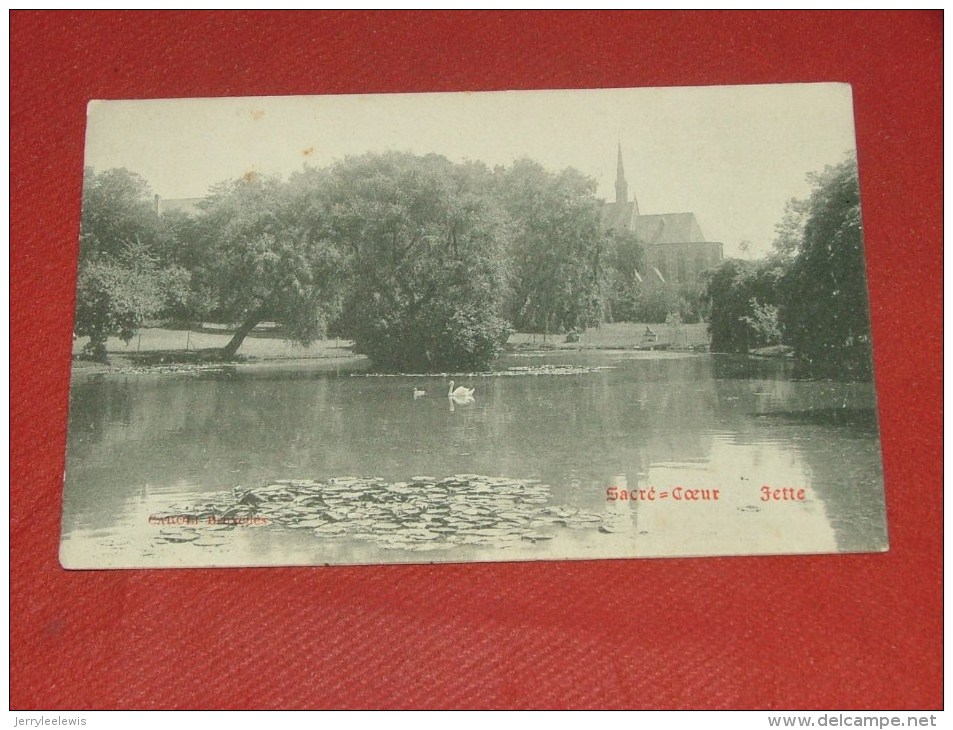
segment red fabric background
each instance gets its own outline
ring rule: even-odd
[[[769,708],[939,708],[941,695],[942,479],[941,475],[942,127],[942,13],[572,13],[263,13],[15,13],[11,14],[11,703],[13,708],[488,707]],[[65,572],[57,562],[86,101],[92,98],[126,98],[730,84],[848,80],[854,91],[892,550],[877,555],[298,569]]]

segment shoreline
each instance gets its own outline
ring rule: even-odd
[[[71,367],[71,383],[95,376],[106,376],[213,372],[233,368],[264,367],[311,363],[317,369],[357,366],[368,362],[366,356],[353,353],[351,341],[338,339],[320,340],[304,347],[286,339],[257,332],[247,338],[234,360],[220,360],[218,353],[232,335],[228,332],[216,333],[205,329],[190,331],[154,327],[141,329],[127,344],[113,337],[107,342],[108,364],[82,358],[81,352],[87,338],[74,340]],[[537,335],[518,333],[511,335],[500,356],[533,358],[559,354],[656,352],[659,357],[683,356],[708,352],[708,337],[705,323],[699,323],[673,328],[663,325],[647,325],[643,323],[613,323],[590,329],[579,336],[577,341],[567,342],[567,335]],[[649,326],[655,333],[653,341],[646,341],[645,333]]]
[[[113,376],[179,374],[210,372],[218,372],[239,368],[246,369],[274,367],[313,365],[315,370],[358,366],[370,363],[366,356],[358,354],[308,356],[240,357],[231,361],[210,359],[193,361],[172,359],[164,362],[142,363],[123,356],[112,356],[108,364],[81,359],[74,356],[71,365],[71,384],[96,376]],[[557,348],[506,350],[499,357],[534,358],[563,354],[567,355],[587,353],[612,354],[629,354],[642,353],[662,359],[669,359],[709,354],[707,350],[703,351],[688,349],[627,347],[615,346],[561,347]],[[403,373],[385,373],[390,376],[411,375]]]

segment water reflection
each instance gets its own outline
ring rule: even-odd
[[[153,544],[148,516],[177,501],[287,479],[321,479],[349,476],[404,482],[424,473],[437,479],[463,473],[520,480],[535,479],[549,485],[553,505],[599,513],[607,530],[566,531],[544,545],[529,544],[496,549],[475,544],[427,556],[434,560],[853,551],[886,548],[881,467],[872,385],[795,379],[789,363],[708,356],[650,358],[638,353],[601,355],[566,353],[543,358],[549,364],[595,364],[612,368],[576,375],[479,378],[475,384],[478,396],[465,404],[446,397],[447,378],[351,378],[346,370],[319,372],[306,368],[241,369],[221,374],[109,377],[73,386],[64,508],[64,553],[69,564],[239,564],[353,562],[420,560],[413,555],[381,554],[372,543],[262,529],[235,529],[220,548]],[[655,488],[657,500],[607,501],[607,489],[624,481],[626,492]],[[761,502],[762,486],[805,488],[805,500]],[[686,490],[719,489],[718,501],[674,500],[676,486]],[[631,528],[613,530],[613,520],[631,519]],[[524,366],[527,361],[513,358],[499,367]],[[414,398],[413,385],[429,395]]]

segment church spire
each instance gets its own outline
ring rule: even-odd
[[[627,184],[625,180],[621,146],[621,142],[618,142],[618,148],[617,171],[617,176],[615,184],[616,194],[616,203],[623,203],[627,202]]]
[[[628,192],[627,183],[625,179],[621,146],[621,141],[618,145],[617,172],[617,177],[615,185],[616,191],[616,204],[628,204]],[[640,216],[637,199],[634,194],[631,202],[632,208],[632,218]]]

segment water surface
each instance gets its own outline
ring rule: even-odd
[[[339,366],[331,370],[307,363],[185,374],[107,375],[76,383],[72,389],[64,506],[62,559],[68,567],[298,564],[791,553],[884,550],[887,544],[880,452],[872,384],[797,380],[789,362],[703,355],[673,356],[662,353],[586,353],[503,358],[497,368],[574,364],[607,368],[578,374],[453,378],[476,391],[472,403],[455,403],[446,397],[449,377],[368,377]],[[174,506],[220,501],[240,490],[292,479],[379,478],[388,484],[468,474],[515,480],[537,480],[548,488],[548,507],[601,517],[589,527],[555,528],[550,540],[509,540],[498,546],[457,544],[420,554],[383,545],[368,534],[336,536],[272,525],[239,527],[222,533],[213,547],[157,540],[162,529],[148,518]],[[762,501],[764,487],[804,491],[802,500]],[[687,494],[718,489],[718,499],[686,500]],[[645,499],[609,500],[623,491]],[[428,395],[414,399],[414,386]]]

